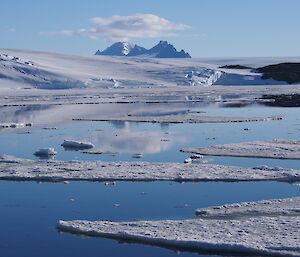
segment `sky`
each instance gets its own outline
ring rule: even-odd
[[[300,23],[300,0],[294,0],[84,0],[0,0],[0,48],[13,48],[86,55],[93,54],[98,49],[102,50],[115,41],[129,41],[149,48],[158,43],[159,40],[166,40],[173,44],[179,50],[183,49],[187,51],[194,57],[233,57],[300,56],[300,35],[299,31]]]

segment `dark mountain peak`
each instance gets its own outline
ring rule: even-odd
[[[171,44],[166,41],[161,40],[157,45],[148,50],[145,48],[138,45],[133,45],[127,42],[117,42],[113,44],[102,52],[98,50],[95,54],[98,55],[125,56],[141,56],[145,57],[164,58],[191,58],[191,57],[188,53],[183,50],[179,51]]]
[[[166,41],[160,41],[158,44],[149,50],[151,56],[155,55],[155,57],[160,58],[191,58],[191,56],[183,50],[182,49],[179,53],[177,50],[174,46]]]
[[[148,50],[147,49],[136,44],[131,50],[128,55],[129,56],[135,56],[142,55],[146,54]]]
[[[160,40],[160,41],[157,45],[165,46],[169,45],[168,41],[166,41]]]
[[[102,52],[98,50],[96,53],[96,55],[101,55],[118,56],[126,56],[129,54],[133,47],[131,43],[127,42],[117,42],[108,47],[104,50]]]

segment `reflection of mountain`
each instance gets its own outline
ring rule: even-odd
[[[124,129],[126,126],[126,122],[124,121],[110,121],[109,123],[113,125],[115,128],[120,129]]]
[[[160,123],[160,126],[162,131],[166,131],[167,132],[169,128],[169,125],[171,124],[167,123]]]
[[[183,141],[182,137],[175,137],[171,135],[166,135],[160,132],[138,131],[130,131],[126,128],[115,133],[98,133],[94,135],[93,141],[101,150],[114,152],[125,153],[131,154],[136,153],[150,154],[159,153],[168,149],[175,143]]]

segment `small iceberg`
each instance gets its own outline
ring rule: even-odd
[[[134,153],[133,155],[132,153],[132,158],[142,158],[143,156],[143,154],[139,153]]]
[[[0,128],[21,128],[25,127],[25,124],[21,123],[0,123]]]
[[[188,158],[184,160],[184,163],[187,164],[191,164],[192,163],[192,159],[190,158]]]
[[[95,146],[94,144],[87,142],[83,142],[72,140],[64,140],[64,142],[60,145],[62,146],[66,149],[74,150],[78,150],[89,149],[96,147]]]
[[[203,155],[198,154],[194,154],[189,157],[193,160],[202,159],[203,159]]]
[[[42,148],[40,149],[34,153],[35,156],[42,157],[48,157],[56,155],[57,153],[54,148]]]

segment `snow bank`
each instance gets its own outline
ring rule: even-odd
[[[101,181],[176,181],[180,182],[187,181],[223,181],[227,182],[236,181],[273,181],[296,182],[300,181],[300,171],[291,169],[275,168],[266,169],[265,167],[256,169],[208,164],[159,163],[135,162],[112,162],[90,161],[49,161],[45,162],[20,159],[16,159],[12,158],[4,158],[0,159],[0,180],[21,180],[44,181],[54,182],[70,180]]]
[[[261,158],[291,159],[300,159],[300,141],[284,140],[275,139],[268,141],[259,141],[231,144],[217,145],[209,147],[201,148],[185,148],[180,151],[186,152],[195,153],[203,155],[226,156],[250,157]]]
[[[64,140],[64,142],[60,145],[64,147],[64,148],[75,149],[90,149],[96,147],[91,143],[87,142],[83,142],[72,140]]]
[[[173,220],[147,221],[125,222],[95,221],[73,220],[75,221],[59,221],[58,228],[63,231],[91,236],[95,236],[106,237],[119,240],[126,240],[155,245],[176,248],[180,250],[207,251],[214,253],[218,252],[227,253],[252,254],[282,256],[300,256],[300,216],[296,216],[291,219],[289,216],[267,217],[262,217],[252,217],[248,219],[227,220],[207,219]]]
[[[223,218],[227,219],[238,218],[242,218],[262,216],[300,216],[300,197],[293,198],[283,199],[265,200],[257,202],[246,202],[231,204],[227,204],[222,206],[218,206],[206,208],[200,208],[196,210],[196,215],[202,218],[208,218],[219,219]]]

